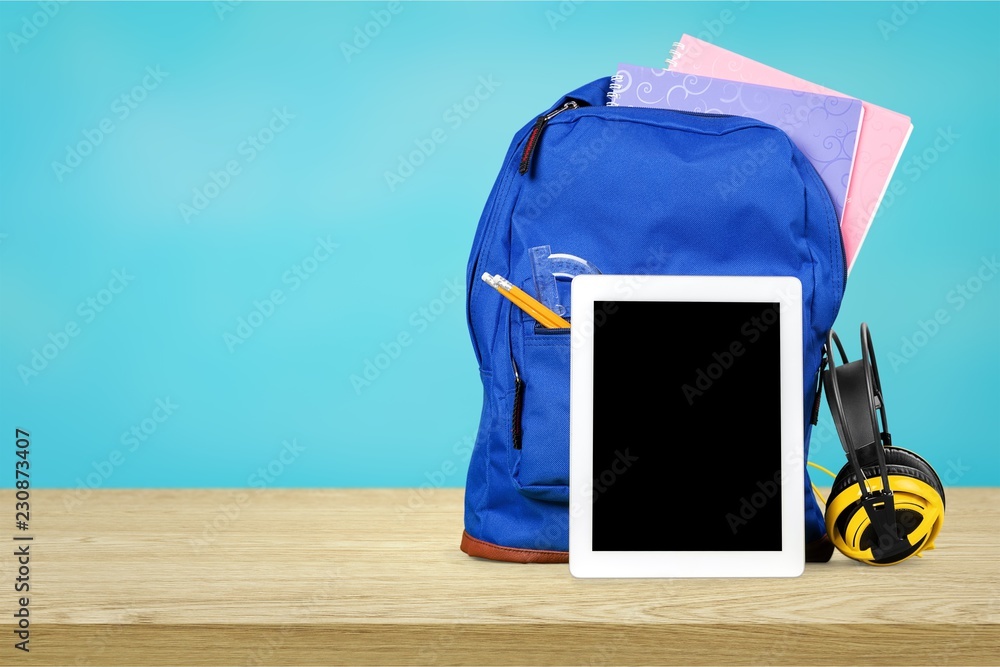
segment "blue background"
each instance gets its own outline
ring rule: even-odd
[[[513,132],[569,89],[611,73],[620,61],[659,67],[684,31],[784,70],[912,116],[915,129],[894,180],[906,191],[885,202],[851,276],[837,328],[855,355],[859,322],[868,320],[876,339],[895,442],[926,455],[950,485],[1000,484],[1000,283],[989,260],[1000,250],[997,184],[1000,180],[1000,5],[980,3],[670,3],[419,3],[392,14],[380,4],[69,3],[47,18],[35,3],[0,5],[0,189],[0,392],[4,432],[31,431],[33,484],[52,487],[351,486],[461,486],[480,411],[481,390],[464,317],[463,272],[477,221]],[[391,188],[384,176],[437,130],[445,139],[400,183]],[[186,223],[180,209],[232,160],[240,170]],[[812,458],[836,470],[844,461],[824,407]],[[284,299],[239,345],[224,339],[275,289]],[[52,166],[103,123],[112,128],[72,170],[58,175]],[[315,252],[320,237],[338,246],[298,287],[287,273]],[[72,321],[80,328],[35,376],[20,373]],[[493,81],[465,118],[447,112],[481,85]],[[375,11],[387,25],[345,52]],[[120,270],[134,277],[120,293],[101,293]],[[384,366],[367,386],[351,384],[376,360]],[[243,142],[257,134],[273,139],[254,155]],[[267,136],[275,111],[294,115]],[[99,313],[78,304],[114,297]],[[177,405],[170,415],[155,410],[157,399]],[[921,330],[941,310],[946,322]],[[953,138],[934,147],[940,131]]]

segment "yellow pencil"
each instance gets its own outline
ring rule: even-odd
[[[483,273],[482,280],[493,287],[501,294],[527,313],[546,328],[570,328],[570,323],[501,276]]]

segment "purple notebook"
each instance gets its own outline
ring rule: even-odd
[[[813,165],[826,186],[834,203],[838,222],[842,219],[863,113],[862,103],[858,99],[812,93],[631,65],[621,64],[612,82],[608,106],[647,106],[677,110],[745,116],[773,125],[783,130]]]

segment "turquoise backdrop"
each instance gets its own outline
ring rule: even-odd
[[[73,489],[70,499],[100,487],[462,486],[481,405],[481,389],[465,323],[463,274],[475,226],[513,132],[567,90],[612,72],[620,61],[659,66],[683,31],[912,117],[915,128],[887,198],[852,273],[837,327],[855,354],[859,322],[869,322],[877,344],[896,443],[922,452],[952,485],[1000,484],[1000,265],[1000,128],[1000,5],[987,3],[386,3],[39,3],[0,4],[0,400],[11,459],[15,427],[30,431],[32,484]],[[843,458],[824,407],[812,458],[837,469]]]

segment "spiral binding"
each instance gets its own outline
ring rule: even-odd
[[[669,54],[670,56],[665,62],[668,68],[677,66],[679,58],[683,56],[685,45],[680,42],[674,42]]]
[[[621,83],[623,78],[622,74],[616,74],[611,77],[611,83],[609,87],[609,91],[606,95],[608,99],[607,106],[619,106],[618,101],[617,101],[620,96]]]

